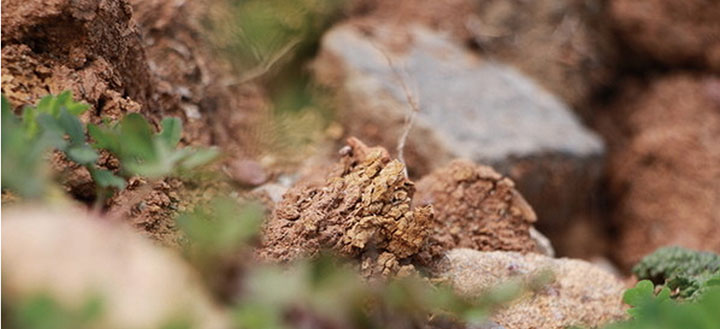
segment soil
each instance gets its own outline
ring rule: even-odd
[[[610,14],[614,27],[625,42],[634,50],[642,56],[648,57],[665,65],[707,69],[716,72],[720,72],[720,18],[720,3],[715,1],[695,0],[676,1],[672,0],[611,0],[610,5]]]
[[[362,274],[369,276],[412,272],[413,267],[409,263],[409,258],[417,253],[426,240],[428,223],[432,218],[432,207],[424,206],[411,209],[411,201],[415,191],[413,183],[406,178],[403,164],[396,160],[391,160],[387,151],[379,147],[368,147],[358,140],[350,137],[347,146],[342,149],[342,158],[327,176],[323,184],[304,183],[300,182],[290,189],[276,206],[263,231],[263,241],[256,254],[261,261],[286,262],[308,256],[313,256],[324,250],[329,249],[360,261]]]
[[[676,74],[653,81],[647,86],[637,85],[626,88],[627,92],[613,106],[614,117],[599,126],[610,142],[610,164],[608,170],[610,195],[616,204],[613,218],[619,233],[619,245],[612,251],[622,265],[629,267],[645,255],[664,245],[675,245],[720,252],[720,153],[720,144],[716,141],[720,133],[720,80],[716,77]]]
[[[413,201],[414,206],[432,204],[435,215],[430,222],[428,240],[417,257],[421,264],[432,265],[441,259],[448,250],[455,248],[467,248],[485,251],[494,250],[528,252],[536,250],[536,246],[530,235],[529,231],[536,219],[535,213],[526,201],[515,189],[512,181],[486,166],[477,165],[469,161],[455,160],[445,167],[437,170],[421,179],[417,185],[417,192]]]
[[[33,104],[46,94],[72,90],[75,97],[93,106],[80,118],[86,122],[99,123],[102,118],[118,119],[129,112],[140,112],[157,126],[160,118],[167,116],[181,117],[184,124],[182,145],[217,145],[221,147],[228,163],[251,163],[254,174],[261,171],[252,161],[260,154],[262,135],[256,131],[264,128],[269,108],[262,89],[251,83],[237,84],[229,83],[233,74],[225,60],[212,54],[206,40],[202,38],[200,20],[208,14],[208,5],[198,2],[186,2],[179,6],[173,2],[150,0],[117,1],[59,0],[32,2],[8,0],[2,2],[2,91],[19,111],[25,105]],[[175,245],[173,215],[177,211],[178,194],[194,195],[192,184],[176,178],[153,183],[150,189],[145,181],[131,180],[128,189],[121,191],[105,204],[106,212],[116,215],[126,215],[129,222],[164,244]],[[67,191],[77,199],[92,202],[95,196],[94,186],[87,170],[68,161],[59,153],[52,158],[53,167]],[[104,153],[97,165],[113,170],[118,169],[117,161]]]

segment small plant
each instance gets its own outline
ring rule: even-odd
[[[625,292],[624,301],[633,307],[628,311],[633,318],[624,322],[610,325],[605,329],[683,329],[687,328],[700,329],[720,329],[720,284],[715,283],[711,280],[707,281],[702,293],[693,300],[680,300],[670,298],[670,290],[666,287],[655,287],[650,280],[643,280],[633,288]],[[656,289],[660,291],[655,294]]]
[[[707,281],[720,274],[720,255],[709,252],[696,251],[678,247],[663,247],[642,259],[631,271],[640,279],[646,279],[669,288],[673,298],[691,299],[696,297],[698,293],[705,285]]]
[[[45,294],[39,294],[13,305],[12,306],[12,320],[14,327],[18,328],[37,329],[65,329],[88,328],[96,328],[98,319],[102,316],[105,305],[102,299],[98,297],[87,298],[79,308],[71,309]]]
[[[183,127],[179,118],[165,118],[162,122],[162,131],[154,135],[148,122],[139,114],[129,114],[116,124],[105,123],[102,127],[90,124],[86,125],[77,117],[89,109],[89,105],[73,101],[71,91],[66,91],[56,96],[49,95],[41,99],[36,106],[29,106],[24,109],[20,120],[12,112],[10,103],[2,95],[2,188],[15,191],[22,196],[33,198],[42,196],[49,185],[43,159],[47,152],[53,149],[63,152],[68,159],[87,168],[100,191],[112,189],[123,189],[126,184],[125,179],[106,169],[99,168],[96,164],[100,151],[105,150],[116,156],[120,161],[121,168],[120,173],[124,178],[137,175],[155,178],[170,175],[197,167],[213,160],[219,153],[214,149],[177,148]],[[90,145],[86,140],[87,131],[96,142]]]

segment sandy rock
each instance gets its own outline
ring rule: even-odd
[[[527,293],[507,307],[493,316],[492,320],[507,328],[517,329],[532,328],[557,329],[573,326],[594,327],[624,318],[626,310],[621,301],[625,286],[619,279],[602,269],[584,261],[569,259],[556,259],[533,253],[524,255],[514,252],[484,252],[466,249],[455,249],[448,253],[448,270],[443,276],[447,278],[458,292],[467,296],[477,296],[488,288],[514,278],[528,279],[533,275],[548,269],[555,273],[552,281],[538,291]]]
[[[716,77],[702,77],[687,75],[674,75],[657,80],[644,89],[630,89],[614,107],[613,113],[617,118],[601,129],[611,140],[610,165],[608,169],[610,193],[616,204],[614,220],[619,232],[619,246],[615,255],[625,267],[629,267],[660,246],[673,245],[683,246],[687,248],[720,252],[720,142],[720,80]]]
[[[455,248],[465,248],[488,251],[500,250],[526,252],[535,251],[537,246],[531,235],[530,230],[536,219],[535,213],[520,194],[515,189],[511,180],[499,174],[489,167],[477,165],[465,160],[455,160],[447,166],[437,170],[421,179],[417,184],[417,191],[413,200],[414,205],[432,204],[434,215],[429,228],[428,240],[419,256],[423,264],[432,264],[443,257],[446,252]]]
[[[610,5],[610,15],[612,22],[622,38],[636,51],[666,65],[674,65],[707,68],[715,72],[720,72],[720,13],[720,3],[715,1],[695,0],[676,1],[672,0],[611,0]]]
[[[418,101],[420,108],[405,151],[411,176],[421,176],[457,157],[491,165],[514,180],[522,193],[538,213],[540,229],[562,227],[573,214],[584,209],[588,203],[586,199],[600,175],[603,143],[596,135],[583,127],[567,106],[520,73],[508,66],[476,57],[441,34],[416,26],[405,33],[384,25],[370,27],[344,23],[333,28],[323,38],[320,55],[313,65],[318,82],[335,89],[343,111],[339,114],[346,123],[350,134],[395,150],[409,108],[404,90],[397,76],[402,75],[408,88]],[[387,54],[396,70],[389,67]]]
[[[258,258],[265,261],[286,262],[302,257],[312,256],[324,249],[330,249],[343,255],[360,260],[362,272],[366,275],[380,274],[385,275],[407,272],[412,266],[407,265],[409,257],[415,255],[424,243],[427,233],[426,228],[432,217],[432,209],[429,205],[412,209],[410,205],[414,192],[414,184],[405,177],[403,164],[396,160],[391,160],[386,150],[380,147],[369,148],[352,137],[343,151],[343,156],[331,171],[323,184],[299,182],[284,195],[282,200],[275,208],[263,231],[262,245],[257,251]]]
[[[225,316],[212,302],[195,275],[178,256],[147,241],[121,225],[90,217],[84,213],[68,210],[33,208],[3,208],[2,240],[3,294],[5,301],[11,303],[46,292],[61,304],[75,310],[96,294],[102,299],[104,309],[97,328],[159,328],[173,321],[185,319],[196,328],[225,328],[229,325]]]

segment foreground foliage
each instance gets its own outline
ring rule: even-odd
[[[43,98],[34,106],[25,107],[20,119],[13,114],[11,103],[2,95],[2,188],[11,190],[26,198],[37,198],[45,195],[50,184],[45,158],[50,150],[60,151],[71,161],[83,166],[89,171],[100,192],[105,192],[111,189],[124,189],[127,178],[135,175],[156,178],[171,175],[203,165],[214,159],[219,153],[214,149],[177,148],[182,132],[182,122],[177,118],[165,118],[162,122],[162,131],[154,134],[150,125],[143,116],[135,113],[129,114],[117,123],[106,122],[101,126],[91,124],[85,125],[78,117],[89,109],[89,105],[73,101],[70,90],[57,95],[49,95]],[[101,151],[106,151],[120,159],[119,177],[115,172],[98,167],[96,163]],[[88,133],[96,141],[91,145],[85,140]]]
[[[670,289],[673,298],[693,299],[700,294],[707,281],[720,274],[720,255],[709,252],[696,251],[678,247],[664,247],[645,257],[633,269],[633,273],[640,279],[647,279]]]
[[[651,280],[640,281],[635,287],[626,291],[623,301],[633,307],[627,311],[632,317],[628,322],[608,326],[612,329],[642,329],[646,328],[661,329],[682,329],[686,328],[703,329],[715,329],[720,328],[720,266],[720,255],[707,252],[701,252],[675,247],[661,248],[643,259],[632,271],[641,279],[652,279],[658,282],[656,287]]]

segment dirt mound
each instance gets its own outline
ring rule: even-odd
[[[617,203],[614,219],[619,229],[620,247],[616,249],[616,257],[626,266],[632,265],[643,256],[664,245],[677,245],[697,249],[720,251],[720,145],[720,80],[716,78],[685,75],[676,75],[657,80],[644,90],[630,89],[616,106],[614,114],[620,117],[603,129],[606,135],[615,137],[609,139],[611,148],[609,174],[611,195]],[[616,137],[624,133],[624,138]]]
[[[426,228],[432,217],[432,209],[429,205],[411,209],[411,202],[414,192],[414,184],[405,177],[403,164],[396,160],[391,160],[386,150],[379,147],[369,148],[356,139],[350,138],[346,147],[341,150],[343,157],[331,171],[323,184],[306,184],[301,182],[287,192],[275,209],[264,229],[262,245],[257,252],[258,257],[263,261],[286,262],[305,256],[312,256],[324,249],[330,249],[343,255],[362,260],[362,273],[368,276],[377,274],[386,275],[410,270],[409,257],[417,253],[425,241],[427,234]]]
[[[614,0],[609,2],[613,24],[623,38],[633,49],[662,63],[669,65],[684,65],[696,67],[709,68],[716,72],[720,72],[720,18],[720,3],[715,1],[695,0],[678,1],[674,0]]]
[[[412,202],[416,206],[431,204],[435,214],[430,223],[427,243],[422,249],[418,257],[423,264],[433,264],[452,248],[467,248],[485,251],[512,251],[527,252],[535,250],[536,246],[530,235],[529,231],[536,219],[535,213],[526,201],[515,189],[512,181],[496,172],[491,167],[476,165],[466,160],[455,160],[445,167],[437,170],[421,179],[417,184],[417,192]]]

